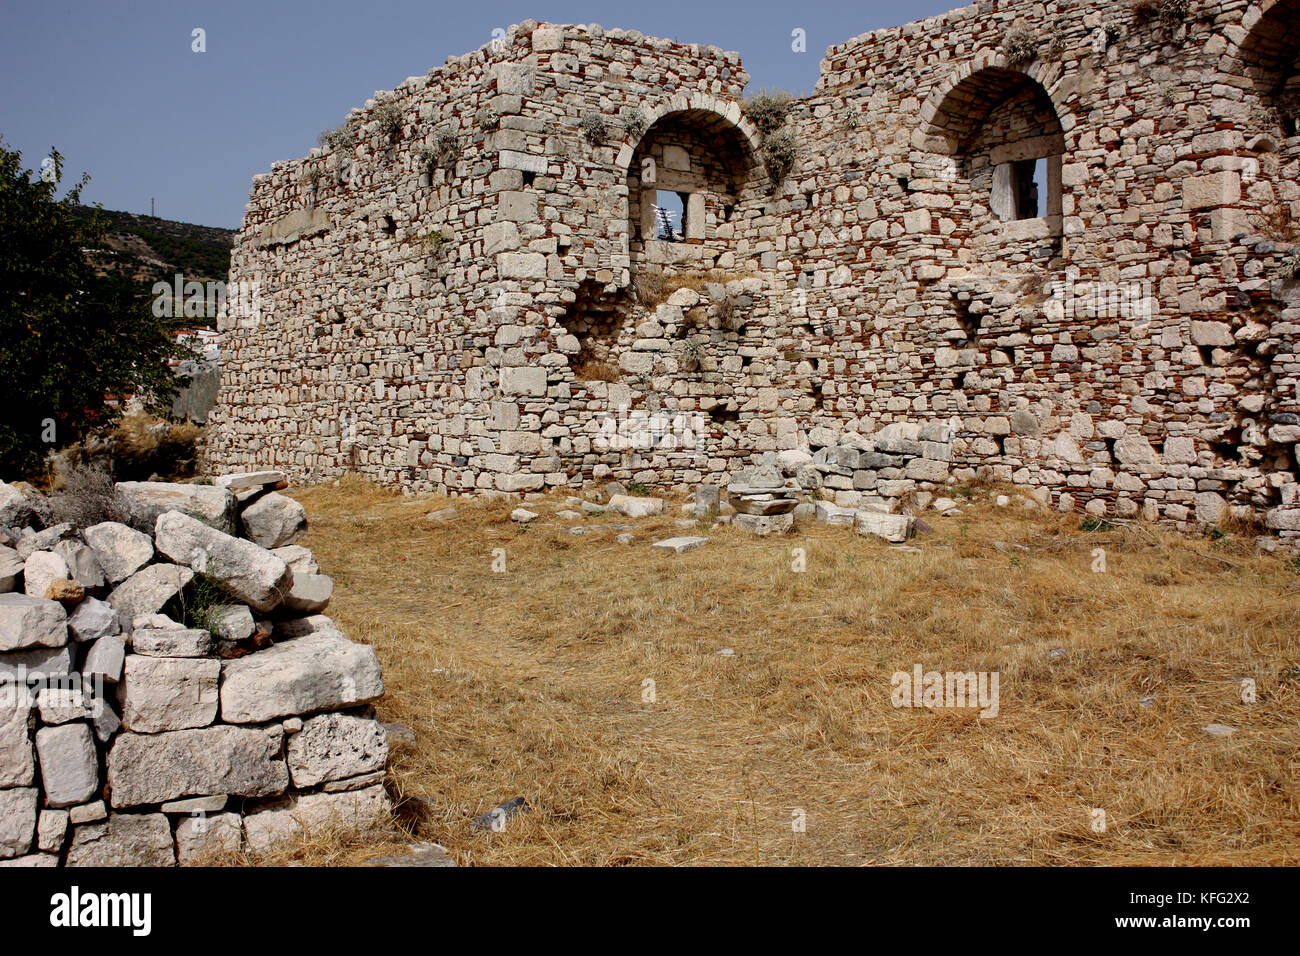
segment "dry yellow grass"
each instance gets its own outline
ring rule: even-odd
[[[1244,539],[1192,539],[1148,528],[1082,532],[1079,517],[993,508],[980,490],[961,518],[934,518],[917,555],[814,522],[785,537],[760,539],[735,529],[714,528],[705,547],[677,557],[650,551],[649,541],[679,533],[675,514],[636,523],[634,546],[614,543],[616,517],[588,519],[585,536],[569,536],[550,501],[537,505],[544,517],[521,533],[508,518],[511,504],[431,499],[415,503],[356,482],[297,493],[313,523],[305,541],[337,584],[330,613],[351,637],[376,646],[388,689],[378,714],[408,724],[419,738],[418,750],[395,756],[388,783],[411,834],[446,845],[462,864],[603,865],[645,864],[1282,864],[1300,858],[1300,818],[1296,788],[1300,738],[1300,580],[1281,557],[1255,557]],[[972,711],[891,707],[890,676],[920,663],[928,670],[995,671],[1000,675],[1000,714],[984,721]],[[391,851],[402,833],[357,840],[316,840],[281,857],[308,863],[350,863]],[[472,834],[469,819],[519,795],[534,808],[498,833]],[[447,524],[426,523],[425,513],[453,503],[461,514]],[[1230,738],[1214,738],[1201,729],[1213,721],[1239,728]],[[1257,702],[1242,702],[1242,678],[1257,681]],[[806,549],[807,572],[791,571],[794,548]],[[1106,832],[1091,830],[1094,809],[1105,810]],[[1106,551],[1106,571],[1093,574],[1096,547]],[[494,549],[504,549],[506,572],[493,573]],[[794,811],[806,813],[806,831],[792,829]],[[655,701],[642,700],[645,680],[654,680]]]

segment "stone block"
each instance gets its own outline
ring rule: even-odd
[[[259,611],[269,611],[278,605],[287,589],[291,575],[287,565],[268,550],[248,541],[233,537],[179,512],[172,511],[159,516],[155,533],[155,545],[159,552],[194,571],[200,571],[218,579],[230,594]]]
[[[121,696],[123,706],[122,721],[127,730],[139,733],[153,733],[203,727],[212,723],[218,711],[221,661],[209,658],[163,658],[133,654],[127,658]]]
[[[25,594],[5,593],[0,595],[0,652],[4,652],[39,647],[60,647],[67,643],[67,617],[63,606],[57,602]]]
[[[22,856],[27,853],[35,841],[38,818],[38,791],[34,788],[0,789],[0,859],[9,859]]]
[[[290,737],[287,749],[288,764],[293,787],[308,788],[329,781],[340,780],[384,770],[388,754],[387,735],[379,722],[345,714],[329,713],[306,720],[300,732]]]
[[[273,848],[277,843],[325,828],[363,828],[386,822],[392,805],[382,786],[373,786],[365,789],[334,794],[326,793],[302,795],[280,807],[266,809],[247,815],[244,820],[247,843],[254,852],[263,853]]]
[[[170,824],[164,814],[126,814],[114,813],[104,822],[84,825],[76,827],[68,852],[67,865],[77,867],[155,867],[175,865],[175,855]]]
[[[903,543],[915,535],[915,518],[907,515],[888,514],[867,510],[859,510],[856,517],[856,529],[858,533],[867,536],[876,536],[893,543]]]
[[[373,648],[352,642],[335,630],[314,633],[284,641],[244,657],[223,662],[221,694],[221,718],[228,723],[257,723],[284,716],[306,714],[355,706],[375,700],[383,694],[382,674]]]
[[[52,727],[43,727],[36,733],[36,747],[46,805],[55,809],[88,802],[98,790],[98,763],[91,727],[85,723],[75,723]]]
[[[226,534],[234,534],[236,529],[236,498],[230,490],[213,485],[179,484],[156,482],[120,482],[115,486],[129,512],[130,523],[132,527],[147,534],[154,534],[158,517],[169,511],[176,511],[194,518]],[[98,547],[91,542],[98,552]]]
[[[307,520],[305,508],[298,502],[275,491],[260,497],[239,514],[245,537],[262,548],[273,549],[292,545],[307,532]]]
[[[154,554],[152,536],[117,522],[104,522],[85,529],[83,536],[87,544],[94,552],[108,583],[115,585],[125,580],[149,562]]]
[[[281,754],[285,735],[278,725],[266,728],[219,726],[151,734],[123,733],[116,738],[109,752],[106,769],[114,808],[160,803],[185,797],[221,794],[249,797],[273,796],[284,792],[288,785],[287,767]]]

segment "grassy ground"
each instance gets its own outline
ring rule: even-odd
[[[543,517],[522,531],[507,518],[512,504],[430,499],[415,503],[358,483],[297,493],[313,523],[305,543],[337,584],[330,612],[350,637],[376,646],[388,690],[378,714],[412,727],[419,747],[394,757],[389,784],[412,837],[442,843],[464,864],[1280,864],[1300,860],[1300,578],[1282,557],[1255,557],[1246,539],[1189,539],[1143,526],[1082,531],[1079,517],[992,506],[978,489],[961,518],[933,518],[915,553],[810,521],[788,536],[759,539],[737,529],[715,528],[702,548],[677,557],[650,551],[648,542],[680,533],[678,513],[635,523],[636,544],[617,545],[607,517],[569,523],[553,517],[562,500],[539,503]],[[974,710],[892,707],[890,676],[918,664],[926,670],[998,672],[998,716],[982,720]],[[392,851],[392,836],[318,840],[289,854],[304,863],[349,863]],[[533,807],[499,832],[472,833],[469,819],[520,795]],[[446,524],[429,524],[425,513],[452,504],[461,513]],[[1239,729],[1222,739],[1201,729],[1212,721]],[[1256,702],[1242,702],[1244,678],[1255,680]]]

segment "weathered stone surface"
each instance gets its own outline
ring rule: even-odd
[[[244,605],[228,605],[210,609],[209,620],[215,623],[217,635],[224,640],[235,641],[242,641],[253,635],[256,628],[256,623],[249,608]]]
[[[320,569],[315,557],[309,549],[298,545],[291,545],[275,549],[271,552],[285,562],[294,573],[319,574]]]
[[[18,589],[24,567],[24,561],[19,556],[17,551],[0,543],[0,593],[10,592]]]
[[[186,815],[202,813],[216,813],[225,809],[229,801],[229,796],[224,794],[210,795],[166,802],[161,805],[161,812],[168,814],[181,814]]]
[[[786,533],[792,529],[794,522],[794,514],[790,512],[780,514],[758,515],[739,513],[734,516],[734,524],[761,537],[776,533]]]
[[[83,825],[76,827],[68,853],[67,865],[79,867],[154,867],[175,865],[175,855],[170,826],[164,814],[131,814],[113,813],[106,822]]]
[[[98,678],[111,683],[117,683],[121,678],[125,655],[125,643],[123,637],[116,635],[112,635],[98,639],[92,646],[87,653],[81,669],[83,675],[88,681]]]
[[[127,579],[148,563],[154,553],[152,536],[117,522],[103,522],[85,529],[83,536],[88,546],[93,550],[108,583],[115,585]]]
[[[839,526],[853,526],[856,516],[856,509],[840,507],[825,501],[817,501],[815,505],[815,515],[817,520],[827,524]]]
[[[127,657],[122,692],[122,721],[127,730],[140,733],[181,730],[208,726],[215,719],[219,704],[219,685],[221,661],[209,658],[178,658],[150,657],[134,654]]]
[[[34,520],[35,514],[31,502],[20,490],[10,484],[0,481],[0,527],[20,527],[28,525]]]
[[[35,788],[0,789],[0,859],[8,859],[26,854],[35,841],[38,812],[38,794]]]
[[[699,547],[707,541],[707,537],[692,536],[668,538],[652,543],[651,548],[660,551],[676,554],[681,554]]]
[[[51,582],[57,579],[70,579],[69,570],[63,558],[51,551],[36,551],[27,558],[24,564],[24,590],[27,595],[43,598]]]
[[[793,512],[798,503],[797,499],[793,497],[787,497],[764,499],[749,497],[732,497],[729,501],[739,515],[755,516],[784,515]]]
[[[343,714],[329,713],[305,721],[301,731],[289,738],[287,751],[290,774],[294,787],[308,788],[327,781],[339,780],[383,770],[388,754],[387,736],[380,722]]]
[[[859,534],[879,537],[891,542],[898,543],[904,542],[912,538],[915,532],[915,518],[911,516],[890,514],[866,510],[861,510],[857,512],[856,529]]]
[[[85,597],[67,618],[68,631],[73,640],[83,643],[95,641],[103,637],[119,633],[119,623],[116,612],[110,604],[93,597]]]
[[[177,824],[175,836],[177,860],[182,866],[236,851],[240,846],[242,835],[242,824],[240,815],[236,813],[217,813],[194,816],[182,820]]]
[[[57,853],[61,850],[66,839],[69,822],[69,816],[66,810],[48,809],[40,812],[37,827],[37,849],[50,853]]]
[[[32,746],[29,734],[32,700],[30,693],[25,686],[0,686],[0,789],[30,785],[34,779],[34,764]]]
[[[52,550],[63,559],[72,579],[86,589],[96,589],[106,585],[106,578],[94,550],[81,541],[69,539],[56,543]]]
[[[0,652],[19,650],[36,647],[60,647],[67,643],[67,615],[62,605],[42,597],[13,593],[0,594]]]
[[[44,680],[49,680],[67,676],[72,670],[72,648],[66,645],[59,648],[47,648],[41,647],[20,651],[0,653],[0,686],[5,682],[18,681],[29,683]]]
[[[167,512],[175,511],[196,519],[223,533],[234,534],[236,527],[236,499],[229,489],[208,485],[153,482],[119,482],[116,486],[130,512],[130,523],[132,527],[147,534],[156,534],[157,519]]]
[[[113,808],[160,803],[188,796],[222,794],[251,797],[281,794],[288,786],[288,770],[281,755],[284,735],[280,727],[254,728],[215,726],[153,734],[123,733],[116,738],[108,754],[107,771]]]
[[[269,611],[280,603],[290,584],[291,573],[285,563],[262,547],[219,531],[193,518],[174,511],[158,516],[155,537],[155,548],[172,560],[218,579],[233,596],[260,611]]]
[[[36,735],[36,746],[46,804],[54,809],[87,802],[98,789],[98,763],[92,734],[89,725],[84,723],[74,723],[60,726],[40,728]]]
[[[667,509],[666,501],[659,498],[622,495],[614,495],[608,503],[609,508],[631,518],[640,518],[658,515],[665,513]]]
[[[87,699],[80,687],[63,686],[41,687],[37,692],[36,704],[42,723],[49,725],[57,725],[85,719],[90,715],[91,701]]]
[[[290,588],[285,597],[284,605],[288,610],[305,614],[321,613],[328,605],[333,594],[333,580],[327,575],[293,574]]]
[[[336,631],[323,631],[291,639],[241,658],[224,661],[221,691],[221,719],[230,723],[250,723],[266,721],[277,717],[350,707],[375,700],[383,695],[383,683],[378,661],[372,647],[351,642]]]
[[[457,867],[455,859],[448,854],[444,847],[434,843],[416,843],[408,847],[408,852],[398,855],[372,858],[365,861],[360,865],[374,867]]]
[[[292,545],[307,532],[307,518],[305,510],[299,502],[273,491],[261,497],[242,510],[240,517],[245,536],[260,547],[271,549]]]
[[[74,826],[86,823],[98,822],[107,818],[108,814],[107,808],[102,800],[96,800],[88,803],[71,807],[68,811],[70,821]]]
[[[280,808],[262,810],[246,816],[244,822],[248,845],[255,852],[262,853],[274,847],[276,843],[325,828],[362,828],[385,822],[391,807],[391,802],[381,785],[365,789],[335,794],[324,793],[304,795]]]
[[[147,628],[135,630],[132,635],[132,649],[136,655],[158,658],[202,658],[212,653],[213,645],[213,636],[209,631],[201,629],[173,628],[157,629]]]
[[[185,587],[193,580],[194,574],[189,568],[170,564],[156,564],[146,567],[125,580],[109,595],[108,599],[124,626],[128,626],[137,616],[157,613]]]

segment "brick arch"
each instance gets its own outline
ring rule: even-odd
[[[912,134],[913,148],[950,156],[961,152],[963,135],[969,135],[972,129],[955,122],[957,102],[969,97],[974,108],[962,111],[984,116],[1004,98],[1028,82],[1037,87],[1051,104],[1063,133],[1068,133],[1075,125],[1072,113],[1066,103],[1066,92],[1061,82],[1063,70],[1060,64],[1035,61],[1027,70],[1011,65],[999,51],[985,51],[960,66],[934,87],[920,110],[921,125]],[[977,119],[967,126],[972,127],[978,123]]]

